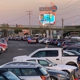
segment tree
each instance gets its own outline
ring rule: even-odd
[[[5,27],[9,27],[9,25],[4,23],[5,24],[3,24],[0,26],[4,28],[4,29],[1,30],[2,34],[2,37],[7,37],[8,35],[8,31],[9,30],[5,29]]]
[[[22,32],[22,29],[16,29],[15,28],[14,33],[19,34],[17,33]]]
[[[4,24],[1,25],[1,27],[9,27],[9,25],[4,23]]]
[[[2,33],[2,37],[7,37],[8,35],[8,30],[7,29],[3,29],[1,31]]]

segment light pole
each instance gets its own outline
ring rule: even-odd
[[[63,39],[64,27],[64,19],[62,17],[62,39]]]
[[[31,14],[32,11],[25,11],[28,12],[29,18],[29,35],[31,35],[31,16],[32,12]]]

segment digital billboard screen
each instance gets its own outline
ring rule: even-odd
[[[40,14],[39,19],[40,23],[43,24],[54,24],[55,22],[55,15],[53,14]]]

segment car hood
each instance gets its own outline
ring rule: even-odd
[[[24,56],[17,56],[13,58],[13,61],[19,59],[23,58],[21,59],[28,57],[27,55],[22,55]]]
[[[61,74],[65,75],[63,74],[67,74],[63,71],[56,70],[52,69],[46,70],[50,73],[51,72],[52,73]]]
[[[69,65],[57,65],[54,67],[59,67],[65,69],[63,68],[73,69],[77,68],[77,67]]]
[[[70,72],[75,69],[78,68],[73,66],[67,65],[56,65],[51,67],[47,67],[45,68],[49,69],[62,70],[66,70]]]

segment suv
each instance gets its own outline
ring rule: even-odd
[[[22,64],[15,62],[17,63],[11,63],[13,62],[9,63],[11,62],[5,64],[1,66],[0,67],[0,68],[6,70],[11,71],[22,79],[25,80],[50,80],[49,74],[47,72],[42,66],[34,64],[36,65],[33,64],[23,63],[20,63]]]
[[[12,73],[12,72],[0,69],[0,80],[20,80],[17,76]]]
[[[64,71],[68,73],[71,73],[76,67],[68,65],[58,65],[46,58],[39,58],[33,57],[35,58],[31,57],[33,58],[28,57],[26,58],[22,58],[14,60],[16,59],[13,59],[13,61],[32,61],[37,63],[47,68],[48,69],[52,69],[62,71]],[[67,53],[64,53],[64,55],[68,53],[65,51],[63,51]],[[73,53],[73,55],[74,55],[74,54]]]

